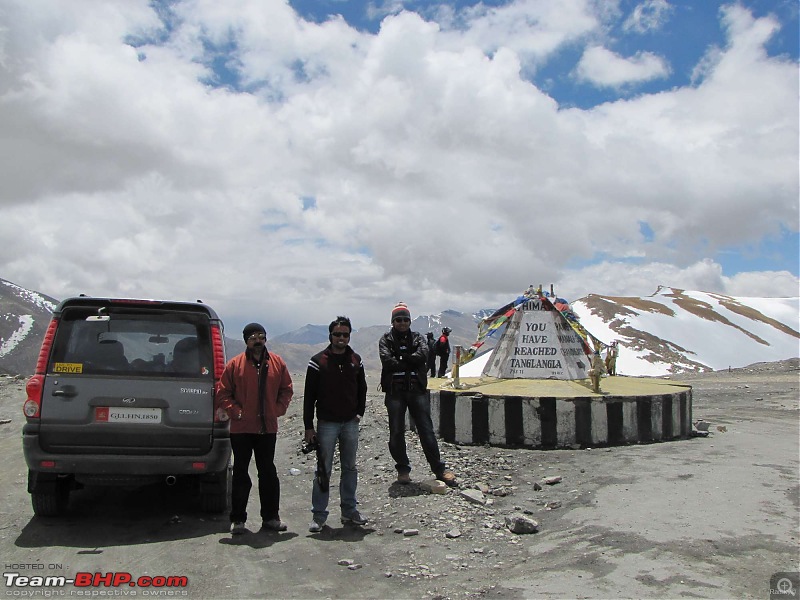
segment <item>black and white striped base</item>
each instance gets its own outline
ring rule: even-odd
[[[580,447],[661,441],[686,438],[691,435],[692,403],[691,387],[679,392],[646,396],[559,397],[490,396],[459,391],[431,390],[431,413],[434,427],[444,441],[463,444],[487,444],[501,446],[541,448]]]

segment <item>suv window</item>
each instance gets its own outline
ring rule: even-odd
[[[212,377],[213,356],[207,318],[203,315],[148,312],[144,314],[111,311],[99,318],[96,308],[75,307],[66,309],[62,315],[48,369],[48,373],[81,373],[97,375],[118,375],[123,374],[148,377]]]

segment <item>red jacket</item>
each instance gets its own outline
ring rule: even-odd
[[[278,418],[286,413],[293,394],[293,384],[285,362],[279,355],[266,353],[259,368],[246,351],[232,358],[226,365],[218,385],[215,400],[216,408],[223,408],[231,419],[230,433],[234,434],[239,433],[278,433]],[[263,375],[266,370],[265,388],[259,395],[259,371]],[[241,409],[241,419],[237,418]]]

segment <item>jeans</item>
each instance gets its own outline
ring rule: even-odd
[[[254,454],[258,476],[258,488],[261,507],[260,514],[263,521],[279,518],[280,484],[274,461],[277,434],[230,434],[231,446],[234,459],[233,468],[230,522],[247,522],[247,504],[252,484],[248,471],[251,458]]]
[[[316,431],[316,435],[319,446],[318,455],[318,461],[322,462],[328,482],[331,475],[335,448],[338,439],[341,474],[339,488],[341,515],[346,518],[356,512],[356,499],[357,477],[356,457],[359,437],[359,422],[356,418],[345,422],[338,422],[318,420]],[[329,513],[327,509],[330,493],[329,488],[325,491],[321,491],[317,477],[315,476],[312,491],[312,510],[314,520],[323,524],[327,519]]]
[[[438,443],[433,428],[430,412],[430,401],[426,392],[397,392],[386,394],[385,403],[387,408],[389,424],[389,449],[398,473],[409,473],[411,469],[407,453],[405,438],[405,414],[408,409],[415,424],[423,451],[433,473],[438,476],[446,470],[445,463],[441,461]]]

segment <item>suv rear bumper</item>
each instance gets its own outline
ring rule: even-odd
[[[43,451],[40,447],[37,433],[26,431],[23,427],[23,452],[28,468],[33,471],[66,474],[124,475],[132,476],[149,475],[179,475],[217,473],[227,469],[231,455],[231,446],[229,437],[214,438],[212,449],[208,453],[193,455],[93,454],[55,454]],[[42,461],[53,461],[54,467],[42,467]],[[202,468],[198,463],[205,463]]]

